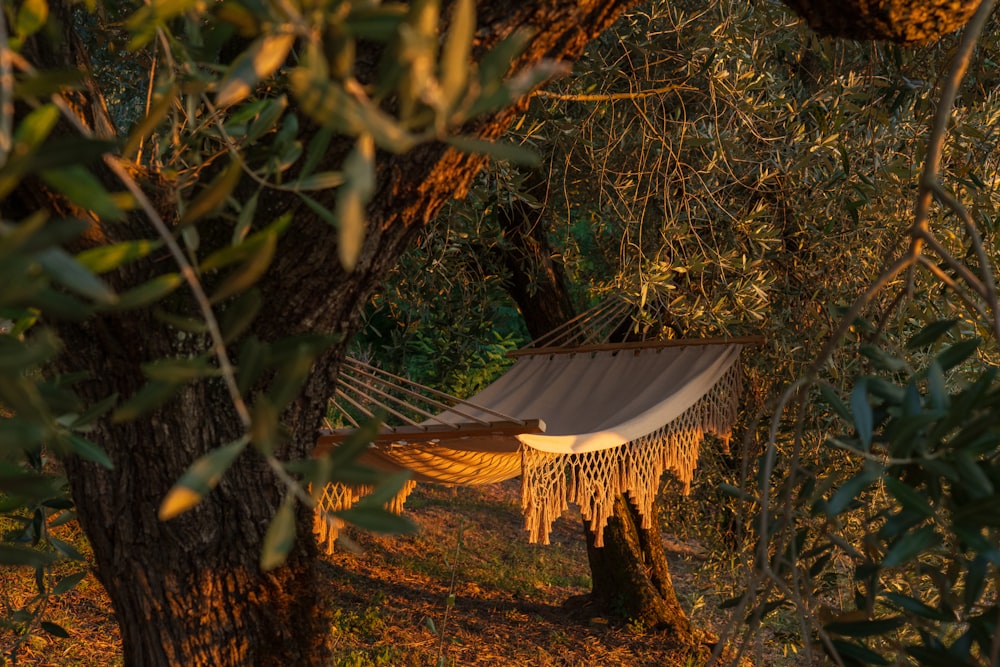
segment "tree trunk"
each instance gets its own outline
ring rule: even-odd
[[[639,622],[646,628],[666,631],[683,642],[692,637],[692,628],[689,620],[677,600],[669,572],[660,531],[659,514],[656,503],[651,506],[652,529],[642,529],[641,517],[631,502],[623,494],[615,500],[614,513],[604,531],[604,547],[595,547],[595,536],[584,521],[587,542],[588,558],[592,573],[592,598],[598,609]]]
[[[125,665],[151,667],[172,665],[255,666],[329,664],[329,614],[311,533],[312,515],[301,508],[297,515],[297,539],[285,566],[265,573],[258,567],[264,534],[286,491],[262,456],[250,450],[243,453],[217,486],[194,510],[162,523],[157,511],[166,493],[194,460],[244,433],[222,381],[212,378],[191,384],[150,416],[122,423],[101,420],[90,437],[102,445],[115,465],[112,471],[74,458],[65,465],[81,523],[93,547],[97,575],[108,590],[122,631]],[[263,226],[287,211],[295,221],[281,238],[273,264],[258,285],[265,305],[251,328],[254,337],[268,344],[305,332],[336,334],[341,342],[318,360],[301,393],[280,416],[290,438],[273,452],[281,461],[308,457],[347,345],[357,328],[360,311],[419,226],[428,222],[448,199],[462,194],[486,160],[431,143],[399,156],[380,156],[364,244],[355,271],[346,274],[337,261],[336,231],[321,221],[293,194],[276,190],[261,198],[255,223]],[[133,397],[146,383],[139,364],[157,359],[203,353],[208,343],[203,335],[182,335],[156,320],[148,310],[103,315],[80,322],[54,322],[69,352],[60,362],[61,371],[89,371],[90,379],[77,387],[79,395],[90,404],[116,392],[123,400]],[[572,59],[628,5],[630,0],[537,0],[533,2],[480,2],[477,49],[485,49],[522,28],[534,33],[513,71],[547,58]],[[75,37],[72,19],[62,22],[70,38],[49,44],[42,34],[30,52],[38,65],[62,62],[76,67],[87,60],[82,41]],[[22,187],[4,201],[4,216],[16,221],[41,208],[62,212],[64,203],[32,185]],[[112,243],[149,236],[149,224],[137,211],[129,221],[104,227],[96,218],[80,245]],[[104,276],[115,290],[124,291],[170,269],[168,256],[158,256]],[[511,107],[471,124],[463,131],[489,139],[497,138],[518,113]],[[103,102],[91,86],[73,102],[83,118],[97,116]],[[167,303],[170,312],[196,314],[186,293],[178,292]],[[203,224],[203,253],[225,240],[211,237],[226,225]],[[168,224],[178,220],[169,194],[156,199]],[[51,1],[52,13],[67,19],[69,3]],[[138,175],[153,187],[164,186],[158,174]],[[109,190],[120,190],[121,185],[103,173]],[[237,359],[242,340],[231,345],[230,358]],[[316,194],[329,207],[333,193]]]
[[[600,612],[639,621],[646,627],[667,631],[686,644],[692,635],[690,622],[676,599],[662,543],[658,510],[654,502],[650,519],[652,529],[641,529],[641,518],[625,495],[615,501],[614,514],[604,531],[604,548],[594,546],[595,537],[587,522],[583,523],[592,575],[592,601]],[[567,287],[569,280],[548,243],[543,222],[544,208],[533,208],[518,199],[499,209],[499,219],[512,248],[503,256],[508,273],[507,290],[519,307],[531,335],[536,338],[562,325],[575,315]],[[526,179],[529,193],[539,201],[545,201],[546,184],[542,175],[535,172]]]

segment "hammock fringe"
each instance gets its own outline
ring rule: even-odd
[[[685,495],[689,493],[701,446],[707,434],[719,437],[727,454],[732,429],[736,420],[742,388],[742,374],[738,359],[719,379],[710,390],[671,422],[650,433],[618,447],[580,453],[553,453],[541,451],[525,445],[521,445],[521,505],[530,542],[549,544],[553,522],[569,508],[570,503],[577,504],[595,536],[595,546],[603,546],[603,531],[613,513],[615,498],[626,493],[638,509],[644,530],[651,527],[649,516],[659,490],[660,480],[664,471],[672,471],[683,485]],[[340,484],[328,484],[319,499],[314,531],[320,545],[331,554],[343,521],[329,513],[348,508],[371,491],[371,487],[350,487]],[[398,514],[417,483],[410,480],[386,507]]]
[[[677,418],[656,431],[619,447],[578,454],[549,453],[523,447],[522,507],[530,542],[548,544],[553,523],[572,503],[577,505],[595,536],[595,547],[603,546],[603,532],[613,512],[615,498],[627,493],[642,516],[642,527],[649,530],[651,509],[659,490],[660,478],[665,470],[674,473],[683,485],[685,496],[689,493],[701,446],[707,433],[720,438],[726,453],[737,414],[742,384],[742,374],[737,361],[720,379],[713,388]]]

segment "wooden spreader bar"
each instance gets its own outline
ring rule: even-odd
[[[727,344],[760,345],[765,342],[765,336],[744,336],[742,337],[727,337],[696,339],[679,339],[653,340],[617,343],[609,343],[569,347],[547,347],[525,348],[508,352],[506,356],[510,358],[515,358],[525,356],[533,356],[563,354],[581,354],[595,352],[650,349],[665,348],[683,346],[697,346]]]
[[[539,419],[527,419],[520,422],[505,421],[491,422],[485,425],[480,423],[460,423],[452,425],[440,424],[417,426],[404,426],[384,428],[375,438],[373,442],[382,444],[399,443],[415,443],[478,437],[511,437],[523,434],[536,434],[545,432],[545,423]],[[312,456],[321,456],[332,450],[356,430],[352,428],[320,430]]]

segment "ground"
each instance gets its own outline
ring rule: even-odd
[[[378,536],[348,531],[358,549],[340,551],[324,558],[329,576],[327,591],[339,611],[332,627],[336,649],[333,665],[344,667],[431,665],[524,666],[687,667],[703,664],[709,653],[707,646],[677,647],[666,636],[595,614],[582,599],[590,584],[579,514],[571,512],[557,522],[549,546],[529,545],[521,524],[517,481],[486,487],[454,489],[421,485],[408,502],[408,513],[421,529],[409,536]],[[39,629],[21,645],[15,664],[60,667],[121,665],[119,637],[105,593],[92,577],[87,577],[73,592],[52,598],[45,617],[68,631],[70,638],[57,638]],[[706,635],[720,632],[728,618],[717,604],[729,594],[720,588],[719,567],[703,544],[693,538],[681,539],[666,533],[668,555],[679,599]],[[2,573],[6,585],[0,595],[0,614],[35,593],[32,574],[13,570]],[[782,641],[769,641],[768,658],[743,661],[747,665],[797,665],[794,656],[783,657]],[[53,530],[86,553],[85,541],[73,523]],[[14,636],[0,627],[0,666]],[[56,577],[76,571],[70,566]]]

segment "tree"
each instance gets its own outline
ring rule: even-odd
[[[192,298],[180,291],[158,300],[159,308],[120,309],[123,301],[170,291],[182,281],[159,248],[166,238],[151,240],[146,256],[102,276],[115,308],[81,321],[68,320],[33,295],[19,305],[41,306],[68,351],[56,362],[63,371],[90,371],[74,389],[83,405],[107,404],[112,392],[124,400],[94,423],[87,437],[103,447],[113,468],[72,457],[64,463],[80,519],[94,548],[98,576],[112,598],[128,664],[324,664],[328,628],[309,529],[312,511],[294,495],[281,462],[307,458],[336,376],[338,358],[357,327],[359,310],[416,228],[463,188],[486,158],[444,146],[429,114],[432,89],[408,90],[424,67],[436,68],[437,14],[433,5],[415,5],[409,13],[358,6],[346,16],[298,14],[230,3],[203,17],[183,5],[164,10],[140,9],[130,20],[132,46],[152,43],[173,69],[159,69],[146,122],[140,123],[116,146],[100,145],[105,161],[89,161],[92,191],[80,193],[51,169],[27,176],[3,201],[3,218],[22,223],[44,210],[53,221],[79,214],[89,225],[69,246],[75,254],[148,239],[151,219],[161,218],[186,246],[175,260],[194,264],[219,313],[228,350],[205,334],[211,321]],[[514,91],[498,81],[519,46],[515,74],[545,58],[570,59],[617,15],[624,3],[543,3],[481,6],[474,48],[484,78],[467,86],[481,88],[450,103],[506,105]],[[49,107],[36,105],[33,92],[20,97],[17,117],[25,153],[52,150],[63,136],[84,133],[106,141],[117,139],[100,94],[100,72],[87,66],[99,41],[88,41],[68,2],[48,5],[51,29],[33,33],[29,16],[43,12],[38,5],[22,5],[16,17],[24,35],[22,77],[33,82],[57,68],[83,66],[85,74],[67,107],[85,128],[58,119],[49,139],[30,136]],[[411,50],[408,76],[394,82],[403,123],[373,109],[359,80],[375,88],[379,40],[405,24]],[[455,96],[468,71],[462,50],[473,46],[470,20],[457,13],[451,23],[464,33],[441,68],[442,89]],[[467,135],[496,138],[516,111],[510,108],[468,121]],[[156,134],[162,155],[122,163],[166,117],[165,135]],[[133,209],[125,211],[99,192],[133,187]],[[427,129],[425,141],[396,156],[374,155]],[[225,72],[220,81],[198,70],[214,56]],[[224,355],[237,357],[237,376],[227,375]],[[345,181],[334,209],[329,185]],[[186,470],[188,476],[164,506],[163,499]],[[165,522],[164,517],[200,499],[196,507]],[[312,173],[296,157],[307,146]],[[279,92],[283,85],[294,90],[292,104]],[[213,268],[238,266],[221,279]],[[318,50],[322,32],[331,57]],[[252,334],[239,324],[253,318]],[[280,568],[266,560],[285,557]]]
[[[315,546],[307,538],[312,517],[299,480],[321,483],[333,474],[307,458],[343,353],[370,293],[416,232],[448,199],[463,192],[486,158],[448,145],[503,153],[476,140],[497,138],[518,110],[511,103],[554,69],[544,59],[572,59],[628,2],[479,3],[455,2],[438,59],[440,17],[435,2],[418,2],[406,7],[361,4],[222,2],[205,15],[194,2],[111,6],[108,24],[77,12],[69,1],[4,4],[3,72],[17,69],[15,85],[2,75],[4,305],[11,324],[2,400],[15,416],[5,424],[4,455],[27,448],[37,469],[42,445],[72,455],[64,460],[71,493],[122,629],[127,664],[322,664],[327,647],[324,599],[316,583]],[[103,95],[129,62],[109,52],[126,46],[149,63],[149,103],[128,131],[119,131],[121,109]],[[29,496],[35,515],[27,524],[36,537],[42,533],[51,478],[39,473],[29,485],[5,481],[4,492]],[[40,558],[17,550],[3,553],[37,567]],[[45,363],[45,379],[32,374]]]

